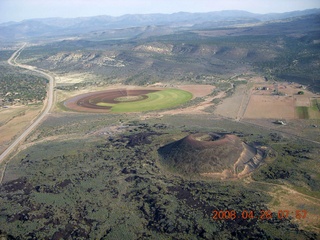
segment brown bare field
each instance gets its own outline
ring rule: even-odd
[[[197,97],[203,97],[211,93],[215,88],[215,86],[209,85],[181,85],[176,87],[179,89],[184,90],[192,93],[194,98]]]
[[[11,141],[16,136],[28,126],[32,120],[34,120],[41,110],[43,106],[14,106],[7,109],[1,109],[0,112],[0,152],[3,152],[8,145]]]
[[[288,119],[295,119],[295,102],[292,97],[282,96],[272,96],[256,95],[252,95],[246,111],[243,118],[265,118]]]
[[[295,95],[295,105],[297,106],[301,106],[310,107],[311,105],[310,98],[305,96],[301,96],[297,95],[296,97]]]
[[[261,83],[259,84],[255,84],[253,88],[251,97],[245,113],[244,117],[250,119],[254,118],[259,119],[267,118],[284,119],[297,119],[298,117],[296,113],[296,107],[300,106],[305,107],[310,107],[311,105],[310,98],[314,97],[315,94],[305,89],[301,88],[301,86],[297,84],[281,83],[274,84],[268,83]],[[274,95],[274,91],[277,91],[284,96]],[[298,95],[299,90],[305,93],[302,95]],[[260,89],[264,87],[264,90]]]
[[[242,108],[242,103],[244,102],[244,98],[246,98],[250,95],[247,92],[247,85],[241,85],[236,88],[236,89],[233,95],[223,100],[216,108],[215,113],[222,116],[235,119],[238,117],[239,112]]]

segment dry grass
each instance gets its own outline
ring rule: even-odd
[[[86,80],[93,80],[97,77],[93,75],[88,73],[76,73],[74,74],[70,74],[58,75],[60,76],[56,77],[56,81],[57,83],[72,84],[82,82]]]
[[[41,110],[43,106],[19,106],[1,110],[0,119],[1,124],[0,129],[0,152],[3,152],[9,143],[21,132],[30,124],[32,120],[34,120]]]
[[[274,212],[278,213],[278,211],[288,210],[290,216],[294,219],[293,221],[300,225],[303,228],[314,231],[320,233],[320,202],[310,198],[301,194],[297,194],[297,192],[286,187],[281,188],[279,187],[274,187],[272,192],[269,194],[273,196],[273,200],[269,204],[269,208]],[[306,210],[307,212],[306,218],[302,219],[298,219],[295,212],[300,210]]]

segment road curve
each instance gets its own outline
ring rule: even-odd
[[[49,80],[49,85],[47,94],[47,98],[45,102],[45,106],[40,114],[22,134],[14,140],[11,144],[0,156],[0,164],[5,161],[6,157],[30,134],[40,123],[50,111],[53,105],[54,99],[54,81],[55,81],[54,77],[32,66],[25,65],[17,63],[16,64],[16,60],[19,56],[22,50],[26,47],[26,42],[24,45],[15,52],[12,55],[8,60],[8,64],[12,65],[13,66],[22,68],[27,69],[31,71],[39,73]]]

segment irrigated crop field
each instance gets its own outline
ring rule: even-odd
[[[65,106],[71,110],[85,112],[112,112],[116,113],[149,111],[163,109],[177,106],[186,102],[192,99],[192,94],[189,92],[177,89],[165,89],[161,90],[145,89],[128,90],[126,89],[116,89],[100,92],[95,92],[77,96],[65,101]]]
[[[192,98],[192,94],[188,92],[180,90],[174,89],[169,89],[167,90],[159,91],[147,94],[148,98],[141,101],[133,102],[119,103],[112,107],[111,112],[132,112],[149,111],[163,109],[177,106],[188,101]]]

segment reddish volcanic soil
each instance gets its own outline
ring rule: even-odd
[[[93,112],[97,113],[102,112],[107,112],[111,108],[107,106],[97,106],[96,104],[100,102],[107,103],[115,104],[121,102],[114,100],[120,97],[131,96],[142,96],[142,100],[143,99],[147,98],[146,94],[153,92],[160,91],[158,90],[148,90],[142,89],[138,90],[130,89],[113,89],[104,91],[94,92],[78,95],[65,101],[64,104],[67,108],[75,111],[84,112]]]

